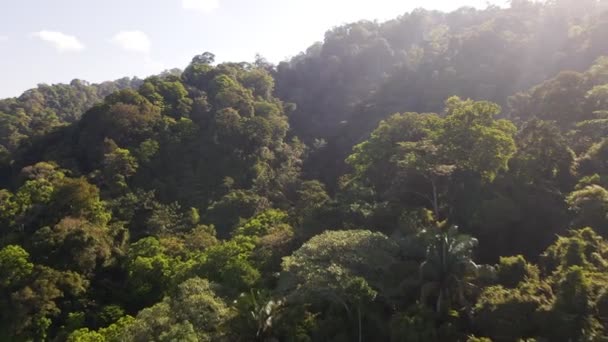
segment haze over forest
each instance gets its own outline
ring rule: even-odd
[[[464,5],[483,9],[489,4],[505,6],[507,2],[503,0],[378,0],[374,1],[360,0],[257,0],[253,1],[229,0],[108,0],[101,2],[88,2],[68,0],[24,0],[16,1],[8,0],[0,3],[3,19],[0,23],[0,50],[2,54],[1,73],[12,81],[0,83],[0,98],[16,96],[38,84],[66,83],[75,78],[97,83],[127,76],[144,78],[170,68],[184,68],[195,55],[211,50],[217,57],[215,62],[251,61],[258,52],[275,64],[298,54],[314,42],[323,40],[324,33],[333,27],[363,19],[385,21],[420,7],[430,10],[452,11]]]
[[[154,47],[142,30],[121,31],[107,42],[136,52],[127,59],[91,47],[91,41],[54,30],[41,30],[29,36],[56,49],[59,55],[36,59],[37,66],[51,70],[57,56],[83,62],[57,71],[62,76],[103,59],[95,74],[116,66],[103,83],[75,79],[65,84],[40,84],[16,97],[0,99],[0,341],[122,342],[127,341],[358,341],[450,341],[477,342],[608,341],[608,40],[608,1],[586,0],[512,1],[508,4],[453,8],[400,10],[396,3],[382,0],[381,20],[362,20],[328,27],[323,40],[288,59],[266,58],[263,51],[250,61],[228,60],[206,48],[189,56],[190,63],[144,78],[110,76],[132,66],[129,76],[158,66],[156,57],[183,53],[172,45]],[[238,39],[220,33],[208,43],[247,52],[251,42],[273,41],[255,36],[259,26],[282,31],[270,18],[295,9],[263,12],[249,31],[243,24],[225,28],[240,33]],[[1,70],[19,62],[23,80],[12,70],[1,86],[4,92],[31,78],[30,55],[13,49]],[[242,13],[250,5],[222,7],[223,2],[183,1],[182,6],[202,12]],[[335,5],[317,8],[319,18],[344,18],[370,6],[358,3],[349,9]],[[317,29],[313,23],[299,27],[302,37]],[[15,40],[0,30],[0,46]],[[148,11],[167,11],[167,19],[176,15],[160,5]],[[120,18],[131,9],[127,8],[112,8]],[[205,45],[193,39],[190,47]]]

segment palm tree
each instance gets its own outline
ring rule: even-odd
[[[272,336],[272,332],[273,324],[279,316],[284,304],[283,300],[276,300],[271,298],[268,294],[261,291],[252,290],[247,294],[242,294],[240,299],[240,304],[246,308],[248,318],[255,332],[254,341],[272,341],[276,340]]]
[[[466,281],[471,275],[476,273],[477,266],[472,260],[472,250],[477,244],[477,240],[468,235],[460,234],[457,226],[450,226],[446,228],[445,222],[438,224],[439,231],[431,235],[428,243],[425,260],[420,267],[420,271],[422,283],[421,292],[421,302],[425,304],[431,296],[436,295],[435,311],[444,318],[447,314],[455,301],[470,314],[470,306],[465,299],[465,290],[470,284]]]

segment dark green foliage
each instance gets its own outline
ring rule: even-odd
[[[592,117],[593,105],[602,104],[593,97],[586,101],[587,92],[595,86],[606,84],[602,69],[585,75],[569,71],[527,93],[522,93],[508,101],[510,97],[550,78],[564,70],[584,71],[595,60],[608,52],[600,37],[606,34],[608,27],[605,15],[606,4],[593,0],[582,3],[563,1],[534,2],[523,0],[502,8],[491,6],[483,10],[463,8],[448,14],[420,9],[386,22],[362,21],[334,28],[326,33],[324,41],[311,46],[306,51],[277,67],[277,93],[283,100],[298,104],[291,123],[297,135],[310,145],[316,138],[328,141],[327,147],[319,151],[312,162],[331,163],[333,170],[320,171],[312,165],[306,171],[334,186],[345,165],[339,162],[350,152],[350,147],[358,142],[386,116],[396,112],[438,112],[446,98],[455,95],[465,98],[483,99],[495,102],[505,107],[511,103],[511,118],[526,121],[535,116],[545,120],[565,119],[559,125],[569,125]],[[574,102],[567,99],[572,96],[578,97]]]
[[[41,261],[57,269],[72,270],[89,276],[96,268],[109,264],[111,259],[113,243],[110,230],[105,227],[91,223],[86,220],[66,217],[53,227],[44,227],[38,230],[31,238],[32,249],[35,254],[42,256]]]

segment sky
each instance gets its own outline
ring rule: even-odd
[[[258,53],[270,61],[276,63],[298,54],[316,41],[322,41],[325,32],[332,27],[362,19],[383,21],[394,18],[419,7],[448,11],[464,6],[484,8],[490,3],[504,6],[505,0],[187,0],[0,0],[0,94],[0,98],[16,96],[40,83],[67,83],[76,78],[94,82],[117,79],[126,76],[144,77],[172,68],[185,68],[193,56],[208,51],[216,54],[216,61],[252,61]]]

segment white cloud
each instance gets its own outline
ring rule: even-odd
[[[146,73],[150,73],[157,74],[165,68],[164,63],[155,60],[151,55],[151,41],[147,35],[144,32],[137,30],[131,31],[120,31],[111,38],[110,42],[128,52],[132,52],[139,53],[140,65]]]
[[[140,31],[121,31],[115,35],[111,40],[113,43],[119,46],[126,51],[143,53],[148,54],[150,51],[151,46],[151,42],[148,36],[144,32]]]
[[[36,37],[53,45],[56,50],[60,52],[81,51],[86,47],[74,36],[68,35],[61,32],[55,31],[42,30],[38,32],[32,33],[32,36]]]
[[[8,36],[2,35],[0,35],[0,42],[4,42],[9,40]]]
[[[182,6],[184,9],[191,10],[199,11],[205,13],[211,12],[219,7],[219,0],[182,0]]]

